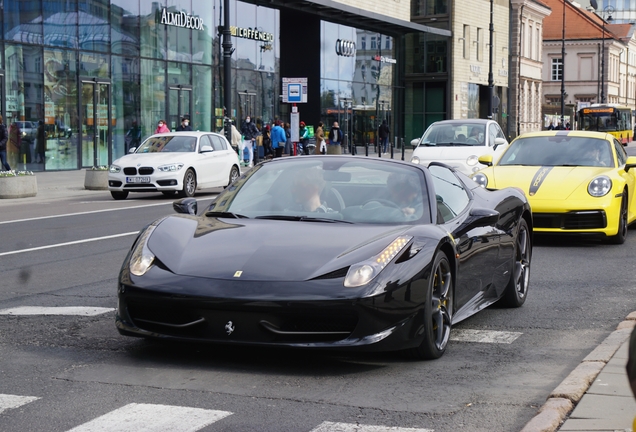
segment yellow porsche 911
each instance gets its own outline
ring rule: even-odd
[[[636,204],[634,198],[636,183],[636,156],[628,157],[621,143],[610,134],[595,132],[558,130],[524,134],[516,138],[495,164],[490,154],[479,157],[479,162],[488,166],[471,176],[477,183],[488,189],[501,189],[507,187],[516,187],[524,191],[532,208],[534,231],[542,233],[576,233],[593,234],[605,237],[612,243],[621,244],[625,241],[628,225],[636,219]]]

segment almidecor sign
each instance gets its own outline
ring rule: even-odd
[[[255,28],[241,28],[234,26],[230,26],[230,30],[231,36],[247,39],[268,42],[273,42],[274,38],[274,35],[270,33],[260,31]]]
[[[166,8],[162,8],[161,15],[161,19],[160,23],[167,25],[184,28],[195,30],[204,30],[203,24],[203,20],[199,17],[188,14],[184,12],[169,12]]]

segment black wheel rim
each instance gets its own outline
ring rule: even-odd
[[[619,233],[622,237],[626,237],[627,235],[627,200],[623,197],[621,205],[621,210],[619,224]]]
[[[446,259],[442,259],[437,264],[434,270],[433,276],[432,299],[432,325],[435,344],[438,350],[444,350],[449,340],[451,328],[452,300],[452,280],[450,266]]]
[[[185,189],[188,196],[193,196],[195,191],[196,185],[194,174],[193,175],[192,171],[188,171],[186,174],[185,181]]]
[[[525,297],[529,281],[531,253],[530,250],[530,241],[528,229],[525,225],[522,225],[517,236],[515,252],[514,273],[515,288],[518,296],[520,299]]]

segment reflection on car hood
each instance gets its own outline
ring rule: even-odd
[[[520,166],[498,166],[493,169],[493,183],[487,186],[493,188],[500,189],[513,186],[520,188],[532,199],[565,200],[575,191],[581,187],[587,188],[588,183],[595,177],[608,171],[608,168],[600,167],[562,167]]]
[[[169,163],[181,162],[184,160],[189,159],[197,153],[192,152],[188,153],[170,152],[156,152],[152,153],[137,153],[126,155],[114,161],[113,164],[122,167],[141,165],[139,166],[156,166]]]
[[[148,243],[149,249],[174,273],[186,276],[234,280],[295,281],[311,279],[349,266],[354,263],[370,258],[382,250],[397,237],[412,227],[408,226],[360,225],[249,219],[199,218],[178,215],[166,218],[154,231]]]

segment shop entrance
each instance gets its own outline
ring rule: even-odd
[[[192,120],[191,116],[192,108],[192,86],[186,85],[171,85],[169,89],[168,111],[169,113],[167,121],[171,131],[175,131],[178,126],[180,125],[182,117],[186,116],[190,117],[190,123],[192,126]]]
[[[89,80],[82,80],[81,85],[82,92],[81,109],[81,155],[82,167],[91,167],[108,166],[110,162],[111,146],[111,128],[110,83],[96,79]]]

